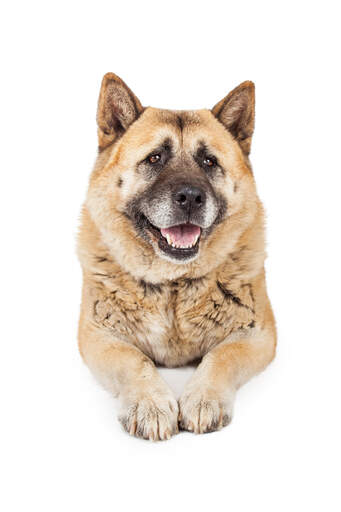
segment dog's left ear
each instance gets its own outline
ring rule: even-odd
[[[100,149],[105,148],[123,134],[126,130],[139,116],[143,109],[142,105],[138,99],[128,87],[123,80],[113,73],[107,73],[103,78],[99,97],[97,114],[98,132],[99,145]]]
[[[254,129],[255,107],[255,88],[254,83],[250,81],[246,81],[241,84],[232,91],[212,109],[212,112],[236,139],[246,155],[250,154],[251,145],[251,141]]]

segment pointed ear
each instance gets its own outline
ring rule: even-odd
[[[143,110],[141,103],[123,81],[119,77],[112,73],[107,73],[103,78],[99,97],[97,115],[99,147],[103,149],[113,142],[117,138],[122,135],[125,131],[139,116]]]
[[[212,112],[236,139],[246,155],[250,154],[251,142],[254,129],[255,105],[255,88],[254,83],[250,81],[246,81],[241,84],[232,91],[212,109]]]

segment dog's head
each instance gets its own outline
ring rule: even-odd
[[[256,195],[253,178],[248,158],[254,126],[254,84],[246,81],[235,89],[211,110],[183,111],[173,111],[142,107],[141,103],[121,79],[110,73],[103,78],[98,107],[98,117],[99,155],[90,182],[87,204],[91,217],[101,232],[106,243],[121,265],[129,267],[128,261],[133,257],[135,268],[143,264],[155,267],[155,262],[171,276],[187,272],[192,263],[205,269],[219,262],[247,226],[255,209]],[[181,267],[181,272],[175,269],[176,265]]]

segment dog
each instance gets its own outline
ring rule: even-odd
[[[152,440],[165,440],[182,430],[203,433],[219,430],[231,421],[236,390],[274,359],[276,346],[276,328],[272,309],[267,295],[264,268],[264,212],[257,193],[249,156],[254,128],[255,86],[251,81],[243,82],[210,110],[174,111],[142,106],[139,100],[118,76],[109,72],[102,80],[97,115],[99,149],[82,212],[78,243],[78,253],[83,272],[83,286],[79,330],[79,348],[83,359],[97,379],[120,400],[119,420],[129,434]],[[158,371],[156,364],[172,368],[200,360],[178,403]]]

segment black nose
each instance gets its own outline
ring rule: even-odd
[[[196,186],[185,184],[187,185],[182,185],[177,188],[174,193],[174,200],[180,207],[188,212],[193,212],[201,208],[205,204],[206,196],[205,192],[200,188]]]

